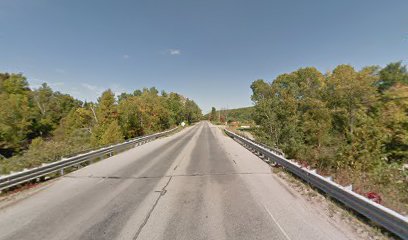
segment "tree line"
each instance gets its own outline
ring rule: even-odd
[[[202,114],[200,108],[194,101],[176,93],[159,92],[155,87],[136,90],[132,93],[123,93],[116,97],[114,93],[109,89],[103,92],[96,102],[82,102],[69,95],[54,91],[45,83],[36,89],[31,89],[25,77],[21,74],[0,73],[0,173],[6,173],[40,165],[41,163],[54,161],[62,157],[82,151],[120,142],[127,139],[165,130],[177,125],[184,121],[190,124],[201,119]]]
[[[255,105],[253,117],[257,125],[256,135],[259,140],[282,150],[290,158],[296,159],[304,164],[316,169],[324,175],[333,175],[340,184],[353,184],[355,190],[362,193],[373,191],[380,193],[385,200],[385,204],[407,213],[408,207],[408,171],[404,169],[403,165],[408,163],[408,75],[407,68],[400,62],[388,64],[384,69],[377,66],[365,67],[358,71],[349,65],[339,65],[332,71],[323,74],[313,67],[302,68],[290,73],[281,74],[270,83],[263,80],[257,80],[252,83],[251,88],[253,93],[251,97]]]
[[[205,115],[204,118],[209,120],[215,123],[223,124],[227,122],[229,123],[234,122],[238,122],[241,124],[252,124],[253,120],[252,115],[253,107],[247,107],[232,109],[223,109],[218,110],[214,107],[212,107],[211,112]]]

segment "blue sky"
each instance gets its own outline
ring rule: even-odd
[[[0,71],[25,73],[33,87],[45,81],[55,89],[72,95],[83,100],[95,100],[102,90],[110,88],[117,93],[152,86],[169,91],[175,91],[195,100],[206,113],[212,106],[233,108],[251,105],[249,85],[253,81],[260,78],[271,81],[279,74],[307,66],[314,66],[323,72],[333,69],[336,65],[345,63],[360,68],[367,65],[384,65],[390,62],[400,60],[408,64],[408,1],[344,0],[272,1],[210,0],[206,1],[186,0],[112,1],[102,0],[0,0]]]

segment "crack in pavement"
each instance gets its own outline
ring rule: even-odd
[[[274,173],[268,172],[231,172],[229,173],[200,173],[186,174],[182,174],[172,175],[175,177],[189,177],[206,176],[222,176],[239,175],[271,175]]]
[[[133,238],[133,240],[136,240],[140,234],[142,230],[147,223],[151,215],[158,203],[161,198],[161,197],[165,195],[167,191],[166,188],[169,184],[173,177],[171,176],[166,184],[162,189],[159,196],[158,197],[154,203],[152,207],[149,211],[142,224],[140,225],[138,230]]]
[[[125,179],[158,179],[166,177],[171,177],[169,176],[150,176],[132,177],[128,177],[110,176],[95,176],[92,175],[88,176],[61,176],[64,178],[81,179],[116,179],[120,180]]]
[[[63,178],[82,179],[116,179],[120,180],[127,179],[158,179],[162,178],[181,177],[190,177],[211,176],[220,176],[241,175],[273,175],[273,173],[267,172],[232,172],[228,173],[203,173],[181,174],[170,175],[158,176],[148,176],[134,177],[130,176],[130,177],[108,176],[63,176]]]

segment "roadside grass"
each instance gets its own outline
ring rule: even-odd
[[[324,193],[318,189],[313,187],[303,180],[280,166],[275,167],[271,166],[271,172],[275,174],[282,179],[293,189],[306,198],[309,202],[325,209],[327,216],[336,221],[341,221],[349,226],[363,239],[383,240],[390,239],[399,239],[399,238],[383,228],[377,225],[362,215],[349,208],[340,202]]]

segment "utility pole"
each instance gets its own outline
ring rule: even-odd
[[[225,120],[228,125],[228,114],[229,106],[227,105],[226,113],[225,116],[226,114]]]

